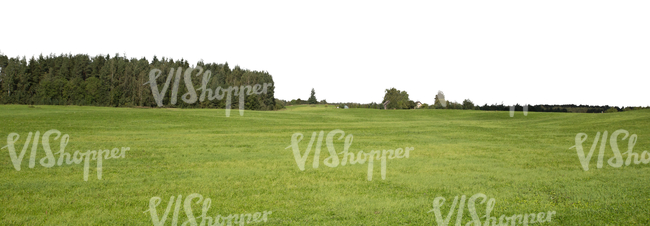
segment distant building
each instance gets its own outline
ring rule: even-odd
[[[414,102],[416,103],[416,108],[418,108],[419,109],[422,105],[423,104],[419,101]]]

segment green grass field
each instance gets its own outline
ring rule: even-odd
[[[91,160],[88,181],[83,180],[84,164],[56,165],[48,169],[37,162],[46,155],[42,146],[38,146],[35,167],[29,168],[31,145],[27,149],[19,172],[15,169],[7,147],[0,150],[0,225],[153,225],[148,206],[153,196],[163,199],[156,210],[160,218],[172,196],[198,194],[213,200],[207,214],[211,216],[272,211],[267,221],[251,225],[437,225],[434,212],[429,212],[436,197],[447,198],[441,213],[446,217],[455,196],[483,193],[496,201],[491,215],[495,216],[557,211],[550,222],[529,225],[650,225],[650,164],[633,164],[615,169],[606,163],[613,155],[608,137],[603,168],[596,168],[599,143],[587,171],[583,170],[574,146],[576,134],[585,132],[590,137],[582,144],[587,153],[597,132],[624,130],[639,135],[634,152],[650,150],[650,111],[645,110],[603,114],[558,113],[517,112],[513,118],[506,112],[447,110],[407,110],[337,109],[333,106],[292,106],[280,111],[246,111],[243,117],[235,109],[225,118],[225,110],[191,109],[150,109],[97,107],[0,105],[0,146],[6,146],[9,133],[19,133],[20,139],[15,143],[17,153],[22,149],[28,133],[56,129],[70,136],[66,152],[130,147],[124,158],[103,160],[102,180],[97,179],[96,162]],[[304,153],[313,132],[328,132],[339,129],[355,137],[350,152],[414,147],[409,157],[387,161],[386,180],[381,180],[379,162],[375,162],[372,181],[367,180],[368,163],[333,167],[324,166],[323,159],[329,156],[325,142],[322,147],[320,165],[316,170],[312,167],[314,149],[307,159],[304,172],[299,169],[290,146],[292,134],[305,134],[299,149]],[[621,152],[627,151],[628,143],[621,134],[617,142]],[[465,204],[462,226],[472,220]],[[192,208],[195,217],[201,215],[201,204],[193,203]],[[343,149],[344,139],[333,141],[337,152]],[[181,206],[177,225],[188,219]],[[477,204],[478,215],[485,215],[485,204]],[[59,150],[59,141],[51,139],[53,153]],[[448,225],[456,224],[455,212]],[[164,225],[171,225],[172,212]]]

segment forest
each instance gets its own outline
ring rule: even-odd
[[[0,104],[52,105],[78,105],[124,107],[156,107],[156,101],[148,84],[150,71],[156,69],[161,70],[165,75],[174,68],[188,69],[198,66],[211,71],[212,76],[207,86],[213,89],[219,87],[226,89],[231,86],[242,86],[268,83],[273,84],[273,77],[267,71],[253,71],[241,68],[237,66],[231,69],[228,64],[206,63],[200,61],[195,65],[190,65],[185,59],[175,60],[163,57],[159,60],[155,55],[150,63],[145,57],[140,59],[130,58],[117,54],[113,56],[105,55],[90,56],[85,54],[67,54],[32,57],[28,60],[24,57],[8,57],[0,53]],[[278,101],[277,105],[274,93],[275,86],[271,84],[266,93],[248,95],[245,100],[245,108],[251,110],[272,110],[284,108]],[[170,106],[171,91],[164,96],[165,107],[194,108],[225,108],[226,99],[216,99],[189,104],[182,101]],[[185,94],[188,90],[182,78],[178,87],[178,94]],[[203,83],[201,76],[191,76],[193,86]],[[160,76],[157,80],[157,84],[164,84],[166,76]]]
[[[24,57],[8,57],[0,52],[0,104],[53,105],[78,105],[124,107],[156,107],[157,103],[149,85],[149,75],[152,70],[160,70],[163,75],[178,69],[201,68],[212,73],[207,82],[207,87],[213,89],[220,87],[224,89],[265,83],[273,84],[273,77],[267,71],[253,71],[235,66],[232,70],[227,62],[223,64],[198,62],[192,66],[185,59],[175,60],[163,57],[159,60],[155,55],[150,63],[146,58],[136,59],[118,55],[99,55],[92,57],[85,54],[67,54],[32,57],[28,60]],[[508,111],[511,107],[501,104],[497,104],[478,106],[468,99],[461,103],[444,100],[444,95],[440,91],[433,99],[434,103],[430,105],[423,103],[418,107],[416,101],[410,100],[407,92],[391,88],[386,90],[382,102],[365,104],[359,103],[329,103],[340,107],[385,109],[382,103],[387,103],[386,109],[443,109]],[[205,82],[201,76],[189,76],[191,81],[185,85],[188,80],[176,78],[174,92],[166,92],[163,98],[164,107],[195,108],[226,108],[226,98],[211,98],[207,101],[193,102],[175,101],[178,95],[188,93],[188,86],[197,88]],[[270,86],[264,93],[249,95],[245,97],[244,105],[246,110],[274,110],[284,108],[284,104],[328,104],[326,100],[317,100],[313,88],[309,100],[296,99],[289,101],[279,100],[274,97],[275,84]],[[645,107],[629,107],[572,105],[530,105],[527,110],[541,112],[566,112],[589,113],[614,112],[642,109]],[[172,76],[159,76],[155,81],[161,89],[163,84],[170,84],[164,79]],[[523,106],[516,104],[515,111],[523,111]]]

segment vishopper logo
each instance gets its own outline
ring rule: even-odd
[[[641,154],[635,153],[633,149],[636,144],[638,135],[634,134],[630,135],[628,131],[620,128],[612,133],[609,140],[613,157],[609,158],[607,162],[611,167],[618,168],[624,165],[629,166],[634,160],[634,164],[639,164],[641,163],[646,164],[650,163],[650,154],[647,150],[642,152]],[[601,133],[597,132],[589,152],[585,157],[585,153],[582,144],[587,140],[588,136],[586,133],[578,133],[575,138],[575,145],[568,149],[576,148],[578,157],[584,171],[589,171],[589,164],[596,148],[601,137]],[[600,145],[597,163],[597,168],[602,168],[603,164],[603,160],[607,143],[608,131],[604,131]],[[620,135],[624,135],[621,140],[625,140],[628,139],[627,146],[627,152],[621,153],[618,146],[618,139]],[[622,154],[626,154],[627,158],[624,159]]]
[[[368,181],[372,180],[374,160],[381,160],[381,176],[384,181],[386,177],[387,159],[404,158],[409,158],[409,152],[415,149],[412,147],[398,148],[394,150],[373,150],[366,154],[362,150],[357,153],[355,159],[355,154],[348,151],[353,141],[353,135],[349,134],[345,136],[345,132],[337,129],[332,131],[327,134],[326,141],[329,157],[324,159],[323,164],[329,167],[333,168],[340,165],[345,166],[349,162],[350,165],[368,163],[367,177]],[[293,133],[291,140],[292,144],[284,149],[292,148],[295,160],[300,170],[304,172],[306,161],[310,153],[316,138],[316,132],[313,132],[308,146],[303,155],[301,155],[298,144],[305,136],[301,133]],[[321,148],[324,136],[324,131],[320,131],[316,145],[313,161],[313,168],[315,169],[319,167]],[[333,144],[335,136],[340,134],[338,141],[346,137],[342,152],[337,153]],[[338,154],[343,154],[340,160]]]
[[[102,176],[102,170],[103,160],[112,159],[125,158],[126,152],[130,150],[130,147],[115,148],[111,150],[89,150],[83,153],[75,150],[74,154],[66,153],[65,150],[69,140],[69,135],[65,134],[61,137],[61,132],[55,129],[52,129],[45,132],[40,140],[46,157],[41,158],[39,162],[43,167],[49,168],[56,165],[61,166],[64,162],[68,165],[73,164],[80,164],[83,160],[84,166],[84,181],[88,181],[89,169],[91,159],[97,161],[97,178],[101,180]],[[21,171],[21,164],[32,137],[33,139],[28,168],[35,168],[37,153],[39,143],[40,131],[36,131],[35,133],[29,132],[22,149],[18,156],[14,146],[21,136],[16,133],[10,133],[7,138],[7,145],[0,149],[8,148],[9,153],[12,163],[17,171]],[[59,152],[52,153],[50,142],[50,136],[55,135],[54,140],[60,139]],[[55,156],[55,154],[59,155],[58,162]]]
[[[429,212],[434,212],[436,221],[438,226],[448,226],[457,205],[458,207],[455,226],[463,225],[462,220],[464,214],[465,204],[467,200],[467,209],[472,220],[466,223],[465,226],[497,226],[505,226],[509,225],[514,226],[518,224],[526,226],[530,224],[537,223],[551,222],[552,216],[557,212],[553,211],[535,213],[521,214],[514,214],[511,216],[501,215],[498,219],[495,217],[491,217],[491,214],[496,202],[494,198],[487,199],[486,194],[478,193],[469,198],[468,201],[465,195],[462,195],[459,203],[458,196],[455,197],[453,202],[445,219],[440,211],[446,200],[444,197],[436,197],[433,202],[433,208]],[[479,216],[476,210],[477,202],[480,198],[480,204],[486,204],[485,209],[485,215]],[[482,225],[481,223],[481,219],[486,219]]]
[[[443,92],[442,91],[438,91],[437,96],[436,94],[437,103],[441,103],[440,104],[443,108],[446,107],[447,103],[445,99],[445,96]],[[434,104],[436,104],[435,102]]]
[[[206,87],[211,78],[212,74],[210,70],[204,71],[202,67],[196,66],[197,67],[187,69],[183,75],[184,82],[188,92],[184,94],[180,97],[186,104],[194,104],[197,100],[201,102],[207,100],[211,101],[215,99],[220,100],[226,97],[226,117],[230,116],[232,96],[239,96],[239,111],[241,117],[244,113],[244,106],[245,96],[254,94],[258,95],[268,93],[268,88],[274,84],[267,83],[235,87],[231,86],[225,89],[218,87],[213,90]],[[163,72],[159,69],[152,69],[149,74],[149,81],[142,85],[149,84],[151,88],[154,98],[158,107],[162,107],[164,98],[171,82],[175,69],[172,68],[161,90],[158,89],[157,80]],[[180,80],[183,69],[182,67],[177,67],[174,82],[172,87],[171,100],[171,105],[176,105]],[[198,70],[195,76],[202,76],[201,88],[195,89],[191,77],[194,70]],[[195,91],[201,90],[200,97]]]
[[[171,196],[164,212],[160,219],[156,208],[161,204],[161,197],[152,197],[149,202],[149,209],[143,212],[149,212],[154,226],[163,226],[167,221],[167,219],[172,208],[175,205],[170,225],[174,226],[178,226],[179,214],[181,207],[181,201],[183,201],[182,206],[187,217],[187,220],[180,225],[185,226],[228,226],[237,225],[242,226],[253,223],[267,222],[268,216],[272,214],[272,211],[256,212],[252,214],[248,213],[244,214],[230,214],[226,217],[218,214],[213,218],[207,214],[212,202],[210,198],[205,198],[201,195],[196,193],[192,193],[183,200],[183,195],[178,195],[178,197]],[[201,204],[201,215],[196,218],[192,209],[192,202],[196,199],[195,204]],[[199,218],[200,223],[196,222]]]
[[[516,108],[516,106],[509,106],[510,117],[514,117],[515,112]],[[530,105],[526,104],[523,107],[523,112],[524,116],[527,116],[528,112],[528,108],[529,106]]]

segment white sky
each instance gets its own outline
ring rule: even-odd
[[[276,98],[288,100],[309,97],[311,88],[315,88],[317,100],[325,99],[329,102],[381,102],[385,90],[392,87],[409,92],[411,99],[432,104],[437,90],[442,90],[448,100],[461,102],[468,97],[476,104],[493,103],[516,104],[579,104],[625,106],[650,106],[650,1],[391,1],[231,1],[227,2],[177,1],[133,1],[6,1],[0,4],[0,51],[11,57],[68,53],[104,54],[126,53],[127,57],[145,57],[150,61],[154,55],[188,60],[192,65],[202,58],[205,62],[227,63],[253,70],[269,71],[276,84]]]

